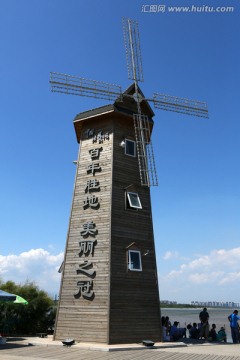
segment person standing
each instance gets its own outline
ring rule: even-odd
[[[199,317],[201,324],[200,333],[199,338],[200,336],[200,339],[204,337],[205,340],[207,340],[209,332],[209,325],[208,321],[209,319],[209,315],[207,311],[207,309],[206,307],[202,309],[204,310],[200,312]]]
[[[238,320],[240,320],[240,316],[238,316],[238,310],[234,310],[232,314],[228,316],[228,319],[230,323],[231,333],[233,343],[235,344],[239,342],[239,329]]]

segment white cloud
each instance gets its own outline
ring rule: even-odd
[[[200,284],[212,282],[219,282],[219,281],[222,277],[224,273],[225,272],[219,271],[214,271],[212,272],[207,272],[190,274],[189,277],[190,282],[194,283],[195,284]]]
[[[188,296],[192,293],[190,300],[194,294],[197,299],[205,297],[206,300],[216,299],[216,297],[222,297],[219,301],[233,297],[232,301],[236,301],[239,298],[237,290],[234,284],[238,284],[240,277],[240,247],[225,250],[227,249],[212,250],[209,254],[199,255],[191,260],[180,265],[164,274],[160,269],[159,284],[160,282],[160,293],[162,289],[165,298],[170,298],[172,293],[176,296],[176,287],[178,291],[179,298]],[[170,252],[165,254],[165,258],[170,258]]]
[[[234,283],[238,283],[240,279],[240,272],[236,272],[234,273],[228,273],[227,276],[225,276],[221,279],[220,284],[222,285],[232,283],[230,284]]]
[[[178,258],[178,254],[179,256],[178,252],[174,251],[175,252],[168,251],[164,254],[163,259],[164,260],[169,260],[174,258]]]
[[[48,251],[41,249],[32,249],[26,252],[24,252],[18,255],[13,255],[13,254],[5,256],[0,255],[0,275],[4,282],[5,281],[11,280],[17,283],[25,283],[27,279],[29,281],[34,281],[38,285],[40,289],[47,291],[50,295],[58,294],[60,281],[60,274],[57,272],[63,260],[63,254],[62,252],[56,255],[51,255]]]
[[[169,272],[166,276],[169,278],[173,278],[185,274],[190,282],[197,283],[209,281],[216,281],[220,284],[223,283],[223,278],[225,279],[224,282],[229,281],[233,281],[240,276],[239,272],[240,268],[239,264],[240,262],[240,247],[235,249],[226,250],[222,249],[218,250],[214,250],[207,255],[203,255],[185,264],[182,264],[178,270],[173,270]],[[236,272],[232,271],[236,269]]]
[[[240,252],[240,246],[239,248],[235,248],[228,250],[221,249],[219,250],[214,250],[208,255],[201,256],[197,259],[196,259],[189,263],[189,267],[192,269],[202,268],[205,269],[209,268],[210,269],[214,266],[222,266],[220,265],[228,266],[232,268],[239,268]]]

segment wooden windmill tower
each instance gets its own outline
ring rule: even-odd
[[[79,145],[80,143],[71,213],[63,266],[59,303],[54,338],[63,339],[70,337],[79,341],[111,344],[140,342],[144,339],[161,340],[160,307],[150,197],[150,185],[157,185],[157,178],[151,141],[154,114],[148,102],[153,102],[156,108],[204,117],[208,115],[206,104],[198,102],[155,93],[152,99],[145,98],[137,83],[143,79],[139,34],[137,22],[124,18],[123,23],[129,77],[134,83],[123,93],[120,86],[58,73],[51,73],[50,84],[53,92],[93,97],[112,101],[112,104],[78,114],[73,121]]]

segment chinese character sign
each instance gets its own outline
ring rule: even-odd
[[[78,298],[82,297],[88,300],[92,300],[95,296],[93,288],[94,288],[94,284],[93,280],[96,276],[96,272],[93,267],[93,262],[88,257],[94,258],[94,251],[97,244],[96,236],[98,235],[98,230],[96,224],[90,219],[82,223],[82,229],[80,232],[80,236],[78,256],[80,258],[84,258],[84,261],[79,262],[76,266],[76,275],[81,277],[76,284],[76,289],[73,297]],[[100,161],[101,159],[101,154],[104,150],[102,146],[97,148],[96,145],[88,151],[90,163],[87,165],[86,172],[87,176],[89,176],[83,189],[85,196],[83,200],[83,209],[84,211],[89,209],[98,210],[100,206],[100,202],[99,197],[94,194],[94,192],[101,192],[100,182],[95,176],[103,171]],[[102,130],[95,131],[94,129],[88,129],[85,133],[86,139],[92,139],[92,144],[102,144],[109,139],[109,132],[104,133]]]

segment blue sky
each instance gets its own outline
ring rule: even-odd
[[[124,89],[130,84],[127,75],[121,20],[122,16],[133,18],[139,22],[144,78],[144,82],[140,86],[146,97],[150,97],[156,92],[205,101],[209,104],[210,119],[202,119],[179,114],[156,110],[153,138],[159,181],[159,186],[152,189],[152,206],[161,298],[183,302],[198,300],[240,301],[236,285],[240,278],[240,177],[239,142],[240,124],[239,120],[240,56],[239,42],[240,6],[238,1],[210,0],[205,1],[181,0],[154,2],[147,0],[122,1],[96,0],[86,2],[78,0],[0,0],[0,37],[1,49],[0,66],[1,168],[0,187],[1,209],[0,232],[1,245],[0,260],[0,275],[3,280],[14,280],[18,282],[33,280],[52,294],[58,293],[59,277],[56,271],[61,263],[67,231],[75,171],[72,161],[76,159],[78,148],[72,122],[77,113],[103,105],[105,101],[51,93],[49,83],[49,71],[55,71],[118,84]],[[233,12],[169,12],[168,6],[233,7]],[[145,5],[166,5],[166,12],[141,12]]]

